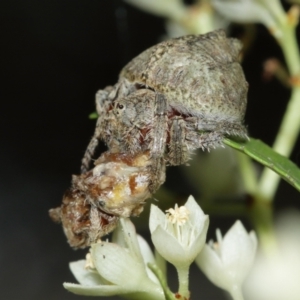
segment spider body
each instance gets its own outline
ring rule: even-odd
[[[241,47],[240,43],[237,39],[227,38],[223,30],[217,30],[204,35],[190,35],[165,41],[146,50],[135,58],[124,67],[120,74],[120,82],[125,81],[123,86],[130,86],[134,85],[137,88],[145,87],[153,90],[158,93],[166,95],[169,106],[178,112],[187,115],[195,116],[217,121],[226,120],[233,122],[242,122],[246,107],[246,98],[248,86],[241,67],[238,61],[238,57]]]
[[[99,116],[94,136],[83,159],[82,168],[83,172],[87,171],[93,154],[99,139],[104,141],[112,152],[121,152],[135,154],[141,151],[149,150],[152,159],[164,157],[168,165],[178,165],[186,163],[194,149],[200,148],[209,150],[218,146],[222,146],[222,141],[225,135],[247,138],[247,133],[243,123],[246,107],[248,86],[238,59],[241,44],[235,39],[227,38],[223,30],[219,30],[203,35],[191,35],[165,41],[148,49],[139,55],[126,65],[120,73],[119,80],[116,85],[97,92],[96,105]]]
[[[187,162],[193,150],[199,148],[209,150],[221,145],[225,135],[247,138],[247,133],[243,121],[246,107],[248,86],[237,57],[241,46],[237,40],[228,38],[221,29],[204,35],[180,37],[163,42],[143,52],[124,67],[116,84],[99,91],[96,96],[96,108],[99,115],[94,134],[83,157],[81,169],[82,175],[73,175],[71,187],[64,196],[62,205],[49,211],[53,220],[62,223],[70,245],[76,248],[83,248],[93,243],[116,227],[119,218],[139,215],[143,209],[144,203],[165,181],[165,165],[179,165]],[[91,169],[90,165],[100,139],[108,145],[108,151],[102,154],[95,162],[95,166]]]

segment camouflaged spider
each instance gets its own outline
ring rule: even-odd
[[[168,165],[178,165],[186,163],[192,150],[199,148],[208,150],[221,145],[225,135],[234,135],[247,139],[247,133],[243,121],[246,108],[248,86],[238,59],[241,44],[238,40],[226,37],[224,30],[219,30],[203,35],[191,35],[165,41],[146,50],[126,65],[121,72],[117,84],[98,91],[96,98],[96,105],[99,116],[93,138],[88,146],[82,162],[82,173],[87,171],[99,140],[103,140],[112,152],[120,153],[124,152],[134,154],[141,151],[150,150],[151,159],[164,157]],[[152,166],[154,174],[160,165],[154,163]]]

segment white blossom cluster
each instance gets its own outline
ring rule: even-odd
[[[217,229],[217,242],[210,242],[205,245],[209,219],[191,195],[185,205],[180,207],[176,205],[174,209],[169,209],[165,215],[157,206],[152,205],[149,222],[151,238],[156,250],[165,260],[174,265],[178,273],[179,283],[179,290],[177,294],[183,299],[189,299],[188,277],[190,265],[195,261],[206,276],[217,286],[229,292],[234,299],[243,299],[242,292],[242,285],[253,264],[257,246],[257,240],[254,232],[247,233],[241,222],[237,221],[224,236]],[[75,277],[80,284],[65,283],[64,287],[70,291],[82,295],[101,296],[122,295],[129,299],[168,299],[159,279],[149,268],[149,263],[155,265],[156,261],[148,244],[141,236],[137,235],[134,227],[129,219],[121,219],[118,227],[113,236],[112,242],[102,241],[93,245],[87,259],[71,263],[70,267]]]

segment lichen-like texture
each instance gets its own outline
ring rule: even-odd
[[[103,140],[112,152],[122,152],[134,154],[143,151],[149,151],[152,159],[164,157],[168,165],[180,165],[187,162],[192,151],[199,148],[208,150],[221,145],[225,135],[247,138],[247,133],[243,123],[246,108],[248,84],[245,79],[243,71],[238,61],[238,57],[241,47],[240,41],[232,38],[227,38],[224,30],[217,30],[204,35],[190,35],[168,40],[151,47],[139,55],[126,65],[120,73],[118,82],[113,86],[109,86],[97,93],[96,100],[97,111],[99,116],[94,136],[86,151],[83,161],[82,168],[83,172],[89,169],[89,165],[99,140]]]
[[[235,122],[241,122],[244,117],[247,102],[246,98],[248,87],[243,71],[238,61],[238,56],[241,48],[241,44],[238,40],[231,38],[227,38],[224,30],[218,30],[204,35],[190,35],[165,41],[145,51],[135,58],[122,69],[120,76],[120,81],[124,78],[130,82],[142,84],[168,96],[169,105],[182,113],[194,116],[204,117],[211,120],[225,120]]]

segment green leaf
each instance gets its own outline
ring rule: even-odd
[[[262,142],[262,141],[251,138],[249,141],[244,142],[236,141],[225,137],[224,142],[225,144],[237,150],[242,152],[263,165],[269,168],[281,176],[285,180],[293,186],[300,192],[300,169],[291,161],[288,158],[281,155],[276,152],[270,147]]]

